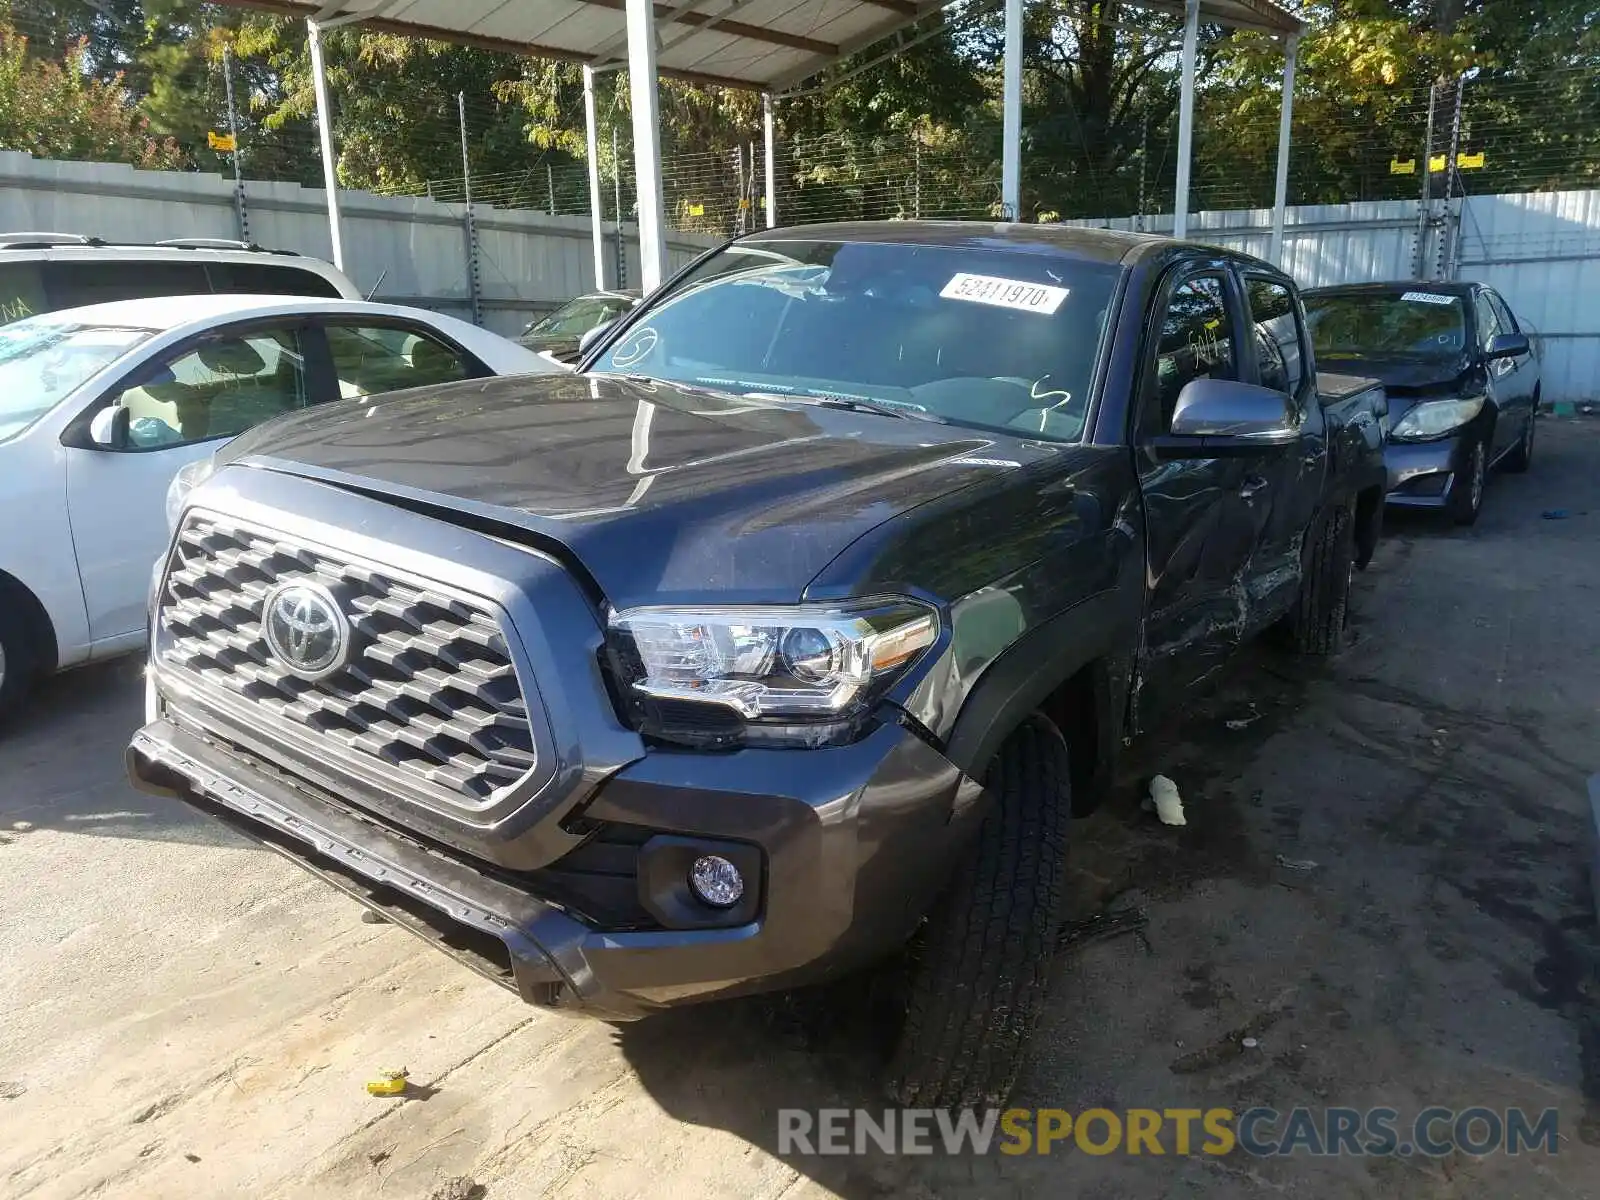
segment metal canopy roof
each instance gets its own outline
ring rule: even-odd
[[[661,73],[694,82],[779,92],[946,5],[949,0],[657,0],[654,7],[658,28],[657,67]],[[305,0],[222,0],[230,4],[334,23],[357,20],[373,31],[428,38],[519,54],[587,62],[597,65],[622,64],[626,57],[625,0],[346,0],[325,5]],[[1301,21],[1271,0],[1199,0],[1202,21],[1286,35],[1301,32]],[[1143,0],[1147,7],[1183,15],[1186,0]]]

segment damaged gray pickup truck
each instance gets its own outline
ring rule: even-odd
[[[918,1107],[997,1103],[1012,1085],[1052,975],[1071,818],[1101,796],[1122,743],[1212,674],[1243,641],[1272,628],[1298,652],[1328,654],[1341,645],[1352,571],[1373,553],[1384,486],[1382,389],[1361,381],[1317,379],[1295,285],[1274,267],[1242,255],[1153,237],[1018,225],[887,223],[771,230],[710,252],[589,344],[578,374],[464,382],[324,406],[255,429],[175,486],[175,537],[154,585],[148,719],[127,754],[138,787],[185,801],[269,846],[533,1003],[624,1020],[685,1003],[807,984],[894,956],[906,944],[903,1018],[887,1067],[893,1095]]]

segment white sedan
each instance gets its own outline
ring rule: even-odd
[[[417,309],[334,299],[209,295],[124,301],[58,311],[0,326],[0,717],[16,704],[36,679],[47,672],[138,649],[146,639],[146,597],[152,565],[167,543],[165,496],[177,471],[212,454],[222,441],[270,418],[319,403],[468,378],[558,370],[534,352],[465,322]]]

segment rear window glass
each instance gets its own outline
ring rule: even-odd
[[[603,354],[594,371],[637,374],[739,394],[828,401],[863,400],[955,424],[1055,440],[1078,440],[1084,427],[1088,392],[1120,267],[1047,254],[934,245],[766,240],[732,245],[703,262]]]

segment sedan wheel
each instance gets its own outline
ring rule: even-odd
[[[1479,440],[1474,442],[1468,454],[1466,467],[1456,477],[1452,487],[1450,503],[1451,511],[1457,524],[1469,525],[1475,522],[1481,510],[1487,470],[1487,455],[1484,442]]]

